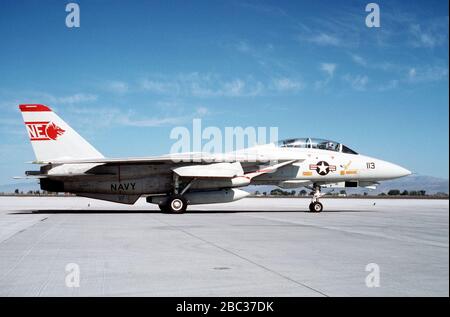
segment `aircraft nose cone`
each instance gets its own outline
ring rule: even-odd
[[[397,177],[401,177],[411,175],[412,173],[411,171],[403,167],[397,165],[397,173],[399,176]]]
[[[389,163],[388,166],[390,177],[394,178],[398,178],[410,175],[413,173],[407,169],[395,164],[391,163]]]

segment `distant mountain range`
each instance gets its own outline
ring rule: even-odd
[[[425,190],[429,194],[434,194],[440,192],[445,193],[449,193],[449,180],[430,176],[418,175],[411,175],[406,177],[383,182],[380,182],[380,184],[374,192],[375,193],[387,192],[391,189],[408,190],[406,191],[417,190]]]
[[[355,189],[351,188],[346,189],[347,193],[360,193],[367,192],[370,194],[378,194],[382,192],[387,193],[390,189],[409,190],[407,191],[416,190],[425,190],[427,194],[434,194],[440,192],[449,193],[449,181],[446,179],[429,176],[419,175],[411,175],[406,177],[388,181],[381,182],[381,183],[376,190],[371,190],[360,188]],[[13,193],[17,189],[25,193],[31,190],[39,190],[39,184],[35,181],[31,181],[29,182],[22,182],[0,185],[0,193]],[[278,188],[274,186],[257,186],[251,185],[244,188],[247,191],[252,193],[256,191],[269,193],[273,189]],[[302,189],[300,187],[297,191]]]

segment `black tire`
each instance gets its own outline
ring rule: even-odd
[[[311,204],[311,208],[312,210],[310,211],[317,213],[319,213],[323,211],[323,205],[319,202],[315,202]]]
[[[169,197],[164,207],[163,207],[167,212],[175,214],[180,214],[185,212],[187,208],[187,202],[185,198],[179,195],[177,195]]]

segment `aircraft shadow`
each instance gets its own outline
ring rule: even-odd
[[[8,214],[18,215],[21,214],[27,215],[25,214],[166,214],[159,210],[114,210],[86,209],[71,209],[69,210],[32,210],[12,212]],[[188,210],[185,214],[223,214],[246,213],[312,213],[308,210],[286,210],[278,211],[271,209],[269,210]],[[376,210],[325,210],[321,213],[343,213],[376,212]]]

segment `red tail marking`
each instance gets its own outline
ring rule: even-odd
[[[65,130],[64,130],[58,126],[53,123],[51,123],[47,125],[46,131],[47,135],[50,139],[55,140],[61,135],[64,134]]]
[[[24,105],[19,105],[20,110],[23,112],[37,112],[48,111],[52,111],[50,108],[44,105],[40,104],[22,104]]]
[[[52,122],[45,121],[47,122],[40,121],[42,122],[25,122],[30,139],[32,141],[56,140],[59,136],[63,135],[65,131]]]

